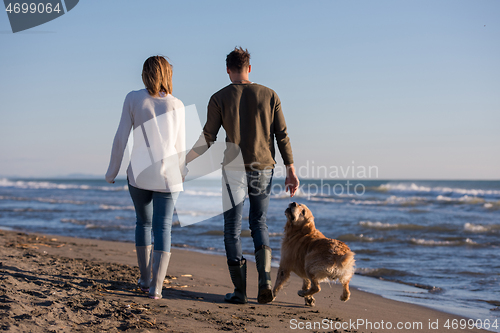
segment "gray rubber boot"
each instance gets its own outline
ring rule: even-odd
[[[138,281],[138,285],[140,289],[144,292],[148,292],[151,280],[151,252],[152,246],[151,245],[147,246],[136,246],[136,251],[139,269],[140,271],[140,277]]]
[[[263,304],[271,302],[273,299],[272,287],[271,274],[271,255],[272,249],[264,245],[260,250],[255,253],[256,264],[259,277],[258,280],[259,289],[257,298],[258,302]]]
[[[153,251],[153,273],[151,282],[149,290],[149,297],[153,299],[162,299],[162,292],[163,284],[167,271],[171,255],[171,252],[157,251]]]
[[[234,292],[226,294],[224,300],[227,302],[235,304],[247,304],[246,288],[247,268],[245,259],[242,259],[239,265],[234,265],[228,266],[232,282],[235,287]]]

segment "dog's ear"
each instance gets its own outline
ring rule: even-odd
[[[302,217],[304,222],[302,226],[302,232],[304,233],[308,233],[314,230],[315,228],[314,217],[312,213],[306,205],[301,205],[301,213],[300,211],[301,217]]]

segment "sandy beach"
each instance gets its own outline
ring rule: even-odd
[[[256,302],[257,287],[257,272],[253,263],[249,264],[248,289],[249,303],[245,305],[231,305],[223,301],[223,295],[232,288],[224,257],[180,249],[173,249],[171,263],[164,286],[163,299],[156,301],[151,300],[138,290],[135,283],[139,273],[136,263],[134,244],[129,243],[21,233],[10,231],[0,231],[0,329],[10,332],[116,332],[120,331],[137,332],[210,332],[223,331],[246,332],[287,332],[291,331],[320,332],[470,332],[477,330],[444,328],[446,323],[458,322],[461,317],[414,305],[390,300],[352,288],[351,300],[345,303],[339,300],[340,284],[322,284],[323,290],[316,296],[316,307],[305,307],[302,299],[295,294],[302,284],[298,277],[293,276],[288,285],[272,304],[260,305]],[[273,268],[273,280],[277,272]]]

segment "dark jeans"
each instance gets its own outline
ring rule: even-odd
[[[159,192],[141,189],[135,187],[128,184],[130,194],[134,204],[137,219],[136,221],[135,238],[136,246],[146,246],[151,245],[151,231],[153,231],[154,241],[154,251],[161,251],[170,252],[171,242],[171,229],[175,203],[179,195],[179,192]]]
[[[246,194],[248,194],[250,204],[249,213],[249,224],[256,252],[264,246],[269,246],[269,235],[266,220],[271,188],[272,184],[273,170],[251,171],[230,174],[231,171],[223,171],[223,195],[229,195],[231,204],[229,205],[225,199],[224,209],[224,240],[228,265],[236,265],[240,263],[243,258],[240,238],[243,206]]]

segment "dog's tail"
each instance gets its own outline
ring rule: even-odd
[[[340,271],[340,275],[338,276],[337,277],[342,284],[349,282],[353,275],[355,270],[354,268],[355,264],[355,260],[354,257],[355,253],[351,251],[349,251],[341,257],[338,261],[338,262],[342,269]]]
[[[347,269],[351,268],[353,269],[355,261],[354,257],[355,253],[351,251],[348,252],[340,258],[339,262],[342,267],[342,268]]]

